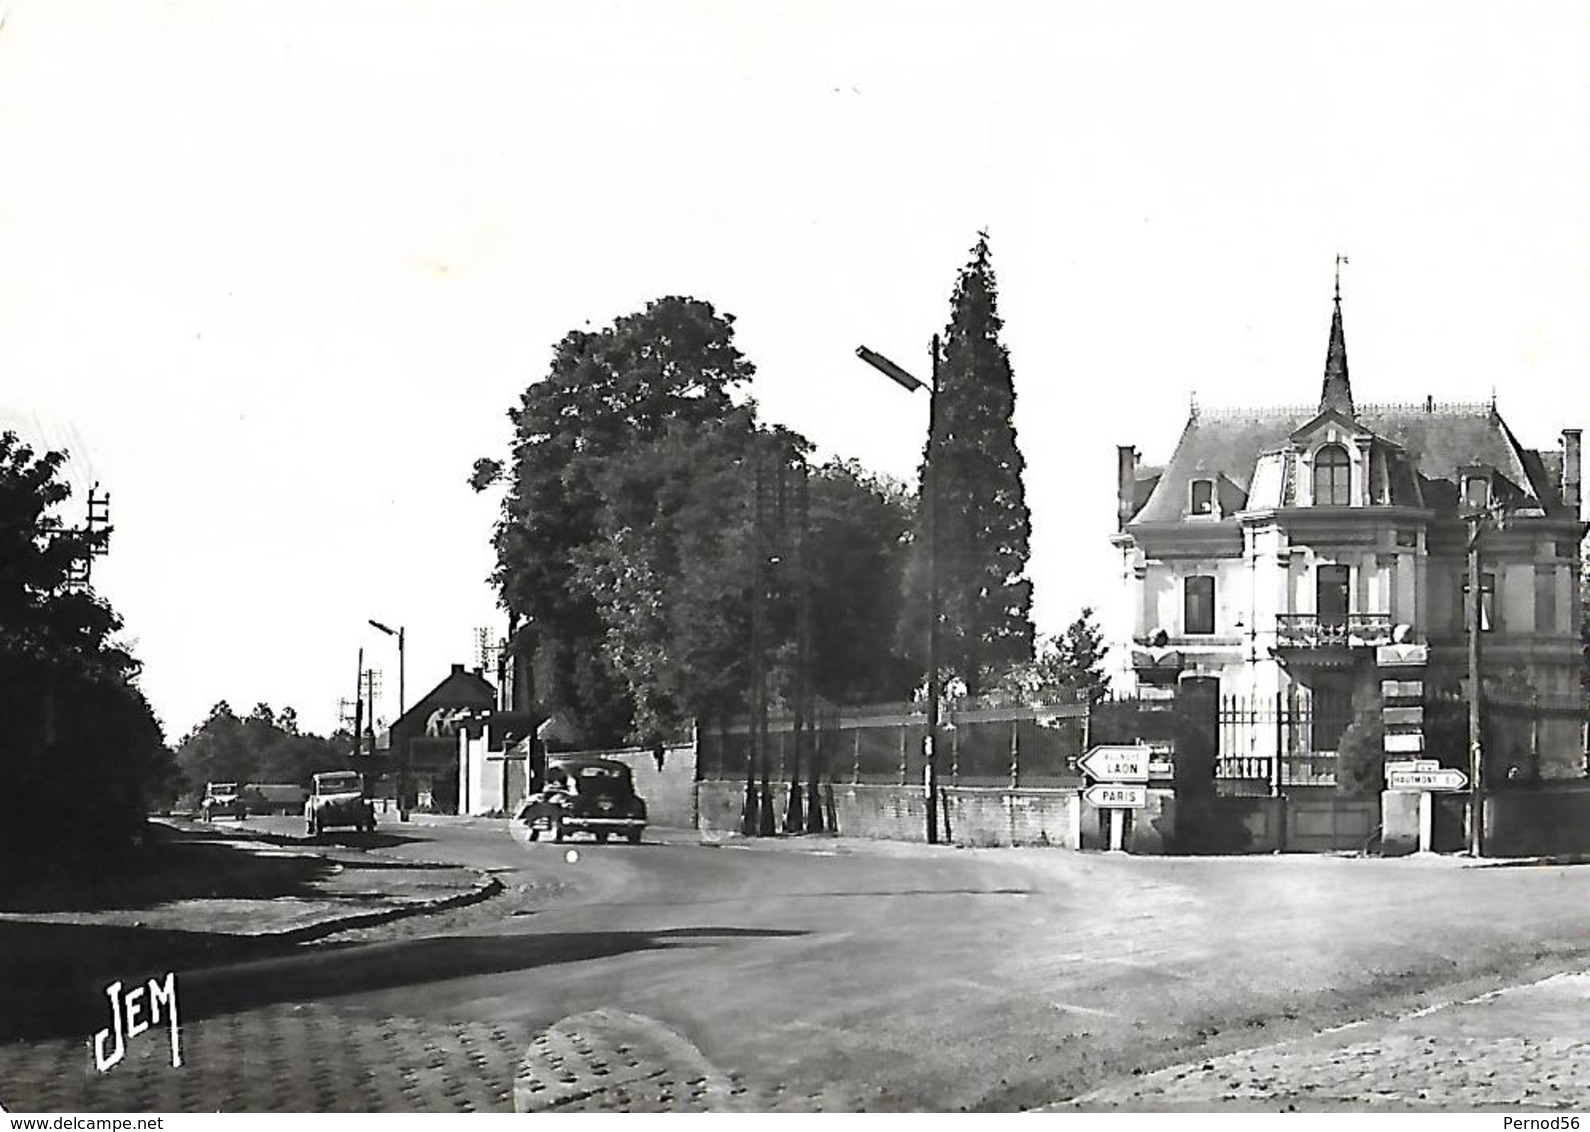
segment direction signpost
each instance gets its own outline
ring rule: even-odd
[[[1400,790],[1439,791],[1443,792],[1460,791],[1466,788],[1468,781],[1467,775],[1462,770],[1443,768],[1440,769],[1392,770],[1387,775],[1388,789]]]
[[[1432,792],[1460,792],[1468,787],[1468,776],[1461,770],[1441,767],[1435,760],[1413,760],[1402,762],[1388,762],[1384,768],[1387,790],[1419,791],[1419,852],[1430,852],[1432,848],[1433,810]]]
[[[1079,769],[1096,781],[1083,792],[1082,799],[1105,811],[1109,827],[1109,848],[1116,851],[1124,848],[1125,819],[1123,811],[1142,808],[1147,805],[1147,785],[1151,776],[1151,748],[1145,744],[1128,745],[1100,745],[1089,749],[1078,762]]]

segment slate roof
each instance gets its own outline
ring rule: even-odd
[[[1355,417],[1358,423],[1404,450],[1406,462],[1391,460],[1393,501],[1429,507],[1439,512],[1455,512],[1459,493],[1458,476],[1464,465],[1479,464],[1493,468],[1500,477],[1498,492],[1540,504],[1549,514],[1561,510],[1560,485],[1561,454],[1525,449],[1490,405],[1362,405]],[[1228,516],[1246,505],[1259,455],[1283,447],[1292,433],[1318,415],[1316,409],[1289,408],[1195,412],[1189,419],[1173,455],[1132,522],[1176,522],[1185,518],[1190,480],[1208,477],[1219,482],[1222,509]],[[1233,506],[1227,495],[1233,487],[1239,497]]]

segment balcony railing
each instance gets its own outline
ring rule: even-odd
[[[1350,613],[1343,616],[1325,617],[1315,614],[1277,614],[1277,642],[1279,647],[1296,648],[1338,648],[1371,647],[1391,643],[1393,627],[1391,614]]]

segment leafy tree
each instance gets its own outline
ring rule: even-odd
[[[1035,633],[1030,616],[1031,584],[1025,573],[1029,551],[1030,519],[1023,488],[1024,461],[1015,441],[1013,380],[1008,352],[999,338],[1003,323],[997,312],[997,290],[986,233],[981,233],[955,288],[942,361],[938,369],[933,445],[939,499],[938,574],[942,618],[940,662],[964,683],[968,695],[975,698],[1004,672],[1033,658]],[[919,504],[913,586],[919,593],[925,588],[928,516],[924,494]],[[907,643],[912,647],[926,635],[918,617],[909,623]],[[921,477],[925,494],[929,472],[925,454]]]
[[[810,480],[810,544],[808,558],[812,579],[812,662],[815,694],[841,704],[878,703],[908,697],[917,678],[909,657],[891,647],[907,601],[904,582],[914,508],[904,488],[874,476],[853,461],[832,461],[816,469]]]
[[[198,792],[210,781],[308,784],[313,773],[349,767],[349,742],[299,732],[294,710],[286,707],[279,713],[266,703],[257,704],[247,717],[238,717],[226,701],[219,701],[205,718],[179,744],[174,758],[187,792]]]
[[[159,724],[135,682],[139,663],[112,639],[123,623],[107,602],[74,580],[74,570],[108,539],[108,529],[93,534],[65,527],[56,510],[70,498],[70,488],[58,478],[67,454],[53,451],[38,455],[12,431],[0,435],[0,712],[8,723],[8,737],[0,749],[0,762],[13,803],[0,827],[0,850],[91,852],[123,846],[141,828],[148,795],[171,769]]]
[[[499,469],[491,460],[478,461],[470,483],[481,488],[499,475],[509,486],[495,540],[499,563],[492,579],[511,618],[533,625],[535,690],[544,704],[569,722],[583,745],[619,743],[633,732],[637,709],[644,729],[681,707],[652,698],[646,666],[658,663],[654,645],[610,637],[659,636],[670,614],[630,627],[638,595],[662,591],[680,574],[672,535],[647,530],[648,517],[682,510],[677,494],[700,483],[753,434],[753,410],[732,400],[754,371],[733,342],[732,319],[699,300],[669,296],[596,332],[573,331],[556,346],[549,375],[527,389],[513,415],[516,431],[512,467]],[[649,689],[642,705],[633,701],[637,682]],[[622,585],[616,594],[603,588],[607,582]]]
[[[1061,635],[1043,638],[1034,661],[1012,667],[1000,680],[996,690],[1004,694],[1039,698],[1078,697],[1095,706],[1109,695],[1110,681],[1105,664],[1108,649],[1093,609],[1087,606]]]

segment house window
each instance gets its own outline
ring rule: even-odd
[[[1535,633],[1540,634],[1552,634],[1558,632],[1557,619],[1557,569],[1552,566],[1538,566],[1535,573]]]
[[[1472,511],[1484,509],[1489,504],[1490,486],[1488,479],[1482,476],[1469,476],[1464,481],[1464,488],[1463,495],[1465,508]]]
[[[1495,573],[1482,572],[1481,579],[1479,619],[1481,632],[1493,631],[1495,624]],[[1460,593],[1464,604],[1459,611],[1458,624],[1467,632],[1467,609],[1466,604],[1469,599],[1469,576],[1465,572],[1461,577]]]
[[[1350,567],[1340,565],[1320,565],[1317,570],[1317,602],[1316,609],[1320,625],[1346,626],[1349,604]]]
[[[1347,674],[1323,673],[1318,676],[1313,692],[1310,717],[1311,747],[1316,752],[1335,751],[1339,749],[1341,739],[1352,719],[1351,679]]]
[[[1185,579],[1184,633],[1189,634],[1213,634],[1215,630],[1215,611],[1214,607],[1215,581],[1214,576],[1192,576]]]
[[[1214,511],[1214,481],[1206,479],[1192,480],[1190,486],[1190,515],[1212,515]]]
[[[1350,502],[1350,459],[1344,447],[1332,444],[1322,447],[1316,454],[1314,460],[1314,503],[1318,506],[1347,506]]]

